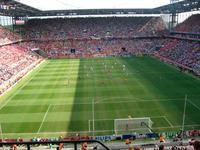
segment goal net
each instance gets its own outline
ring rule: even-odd
[[[115,134],[122,134],[139,133],[147,133],[151,132],[152,125],[153,123],[150,118],[151,117],[146,117],[142,118],[126,118],[118,119],[114,119],[114,128]]]

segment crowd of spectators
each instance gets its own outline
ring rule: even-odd
[[[171,146],[164,146],[164,144],[160,144],[157,149],[156,147],[154,150],[200,150],[200,141],[198,140],[192,139],[188,142],[190,143],[186,146],[181,146],[177,145]]]
[[[200,42],[196,41],[190,41],[184,40],[172,39],[167,41],[169,42],[159,51],[159,55],[172,61],[176,63],[181,65],[184,69],[184,65],[186,69],[187,68],[188,68],[194,72],[198,75],[200,75]]]
[[[26,39],[45,40],[61,40],[72,39],[105,38],[126,38],[138,36],[156,36],[165,29],[165,25],[163,20],[159,17],[98,17],[96,18],[64,18],[42,19],[33,19],[28,21],[25,28],[27,32],[26,31],[25,37]]]
[[[153,149],[156,150],[200,150],[200,141],[198,140],[193,140],[191,144],[189,141],[189,145],[185,146],[181,146],[177,145],[173,146],[165,146],[162,144],[161,144],[156,148]]]
[[[148,38],[146,39],[121,39],[99,40],[95,39],[91,40],[76,40],[54,41],[43,41],[29,42],[28,46],[29,45],[36,46],[38,47],[32,47],[33,49],[36,48],[43,50],[47,55],[50,58],[75,58],[86,57],[86,58],[91,57],[95,57],[116,56],[130,56],[152,54],[156,49],[155,45],[158,46],[165,40],[161,40]]]
[[[59,58],[68,57],[72,58],[87,57],[92,57],[99,56],[97,57],[112,56],[128,56],[137,55],[152,54],[156,49],[156,47],[162,47],[157,54],[174,62],[191,69],[196,73],[200,75],[200,47],[199,42],[193,42],[177,39],[155,39],[151,38],[147,39],[132,39],[138,37],[148,37],[157,36],[165,30],[165,25],[163,21],[160,17],[107,17],[103,18],[71,18],[37,19],[30,20],[27,24],[25,38],[32,40],[36,40],[36,42],[32,45],[46,52],[47,56],[51,58]],[[197,14],[190,17],[185,21],[177,26],[174,30],[180,32],[200,33],[200,15]]]
[[[200,35],[200,14],[196,14],[194,15],[193,15],[187,19],[182,23],[176,26],[176,29],[175,27],[174,31],[181,32],[197,33],[199,33]]]
[[[42,60],[40,56],[33,52],[32,49],[42,49],[50,58],[69,57],[77,58],[84,57],[92,57],[99,56],[97,57],[110,56],[125,56],[145,54],[150,53],[149,49],[153,49],[153,45],[155,45],[156,40],[147,39],[139,40],[134,40],[128,39],[137,36],[155,36],[166,27],[160,17],[100,17],[98,18],[64,18],[42,19],[33,19],[28,21],[24,28],[25,32],[23,36],[24,41],[30,40],[30,42],[21,42],[21,36],[3,27],[0,27],[0,67],[0,94],[10,87],[15,83]]]
[[[165,28],[165,24],[161,17],[98,17],[96,18],[68,18],[34,19],[28,21],[25,27],[26,32],[24,36],[25,39],[34,40],[36,41],[31,48],[38,48],[46,52],[47,56],[51,58],[71,57],[75,58],[84,57],[92,57],[99,56],[97,57],[110,56],[123,56],[140,55],[152,53],[153,50],[155,50],[155,45],[159,45],[159,40],[151,39],[134,39],[132,38],[159,36]]]
[[[0,67],[0,94],[4,91],[30,70],[29,67],[42,60],[42,58],[31,50],[34,49],[41,49],[50,58],[69,58],[92,57],[119,56],[128,56],[156,54],[162,57],[193,70],[195,73],[200,74],[200,42],[189,42],[188,40],[174,39],[162,39],[160,36],[165,29],[165,25],[163,21],[160,17],[100,17],[98,18],[64,18],[42,19],[35,19],[29,20],[25,26],[25,31],[23,38],[27,42],[18,42],[21,40],[21,36],[0,26]],[[200,32],[200,15],[193,15],[184,22],[175,28],[176,31],[187,32]],[[23,75],[16,76],[18,72],[23,72]],[[24,71],[25,68],[28,71]]]
[[[21,39],[20,35],[17,34],[9,30],[4,28],[5,27],[0,26],[0,45],[8,44],[11,43],[21,40]]]
[[[162,59],[166,61],[174,64],[178,66],[183,69],[192,71],[194,73],[200,76],[200,42],[198,36],[199,38],[200,32],[200,14],[196,14],[191,16],[182,23],[176,26],[173,30],[174,31],[171,39],[167,39],[166,38],[165,43],[158,53],[156,53],[156,56],[162,57]]]
[[[5,91],[12,86],[29,71],[35,67],[42,59],[40,56],[30,50],[28,45],[26,45],[26,48],[19,46],[22,44],[12,44],[10,45],[1,46],[0,49],[0,73],[0,95]]]

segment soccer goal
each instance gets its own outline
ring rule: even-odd
[[[114,128],[115,134],[122,134],[139,133],[147,133],[152,132],[151,130],[153,123],[150,118],[151,117],[146,117],[142,118],[126,118],[118,119],[114,119]]]

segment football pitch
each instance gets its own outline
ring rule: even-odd
[[[185,98],[187,96],[185,116],[185,129],[200,129],[200,79],[189,74],[181,72],[173,66],[162,62],[154,58],[148,57],[138,57],[122,58],[118,58],[102,58],[80,59],[57,59],[47,60],[41,64],[22,80],[10,91],[0,98],[0,134],[4,137],[25,137],[44,136],[74,135],[78,133],[81,135],[110,135],[114,134],[114,119],[131,117],[135,118],[142,117],[150,117],[153,122],[153,131],[178,131],[182,126]]]

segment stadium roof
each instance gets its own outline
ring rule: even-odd
[[[39,9],[43,11],[52,10],[65,10],[84,9],[116,9],[139,8],[153,8],[165,5],[170,3],[170,0],[14,0],[19,2],[33,7]]]
[[[164,12],[176,13],[180,13],[192,11],[200,11],[200,0],[183,0],[185,1],[181,1],[173,4],[166,5],[159,7],[155,8],[155,10],[157,10],[161,12],[162,12],[166,13]]]
[[[13,0],[2,0],[0,3],[0,14],[3,15],[18,17],[26,17],[43,16],[66,16],[71,15],[69,16],[78,15],[108,15],[129,14],[161,14],[178,13],[192,11],[200,10],[200,0],[185,0],[172,4],[170,4],[155,8],[137,9],[81,9],[55,10],[43,11],[21,3]]]
[[[33,16],[41,12],[41,11],[37,9],[27,5],[17,2],[13,0],[1,0],[0,5],[0,13],[1,15],[12,16]]]

